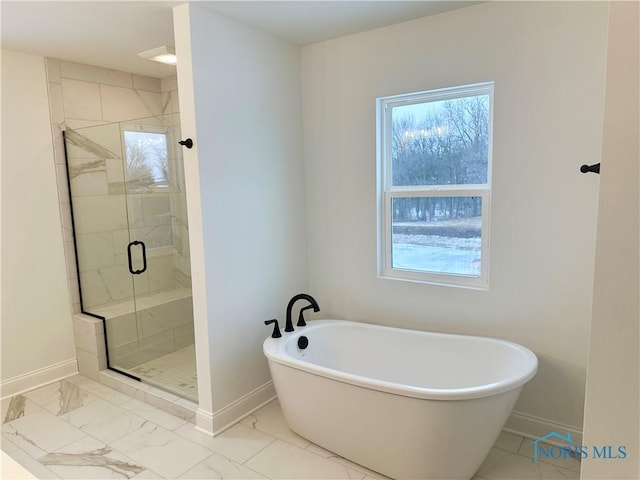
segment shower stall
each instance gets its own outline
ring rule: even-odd
[[[66,155],[82,312],[104,320],[108,368],[197,402],[197,389],[187,214],[182,151],[177,142],[180,138],[180,124],[178,114],[65,130]]]

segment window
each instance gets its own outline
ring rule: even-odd
[[[488,285],[489,224],[491,165],[493,82],[381,98],[377,100],[378,122],[378,214],[379,274],[383,277],[486,289]]]

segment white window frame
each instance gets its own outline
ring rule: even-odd
[[[378,276],[384,278],[442,285],[488,290],[489,286],[490,219],[492,163],[493,111],[493,100],[494,82],[483,83],[377,98],[377,142],[378,244]],[[411,186],[392,186],[392,161],[391,148],[392,118],[391,111],[393,107],[474,96],[489,95],[489,130],[487,180],[486,184],[437,185]],[[392,202],[394,198],[413,197],[449,197],[452,196],[473,196],[482,198],[481,241],[481,276],[431,272],[397,268],[392,267]]]

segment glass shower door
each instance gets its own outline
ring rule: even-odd
[[[104,318],[109,367],[146,382],[195,400],[197,395],[186,202],[181,150],[176,143],[180,136],[178,114],[66,131],[66,140],[79,277],[83,312]]]
[[[130,370],[144,381],[164,387],[191,398],[197,398],[196,387],[194,340],[185,189],[181,150],[178,146],[180,131],[178,114],[120,123],[122,141],[124,148],[124,183],[127,202],[131,265],[138,332],[139,354]]]
[[[134,290],[134,281],[129,271],[126,252],[129,241],[129,224],[124,182],[123,146],[118,124],[108,124],[65,131],[67,164],[76,248],[82,311],[104,319],[108,362],[110,367],[129,375],[127,358],[137,350],[139,339]]]

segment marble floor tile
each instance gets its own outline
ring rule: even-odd
[[[174,430],[186,424],[187,421],[176,416],[170,414],[151,405],[145,403],[136,399],[131,399],[126,402],[122,403],[121,407],[133,413],[165,428],[169,430]]]
[[[121,404],[132,399],[132,397],[118,391],[81,375],[77,375],[66,380],[77,385],[83,390],[88,392],[103,400],[105,400],[115,404]]]
[[[362,472],[358,471],[329,460],[306,450],[281,440],[276,440],[245,463],[245,466],[261,473],[270,478],[303,480],[304,479],[361,479],[366,475]]]
[[[37,458],[54,451],[86,435],[83,431],[62,420],[58,417],[46,411],[40,411],[2,425],[2,435],[11,441],[31,456]]]
[[[2,424],[7,423],[35,412],[44,410],[34,402],[21,394],[2,400],[1,405],[1,410],[0,415]]]
[[[581,463],[580,459],[567,456],[563,458],[554,458],[550,456],[548,457],[539,458],[538,461],[574,471],[580,473]],[[517,452],[520,455],[533,459],[534,457],[534,448],[533,441],[529,439],[525,439]],[[561,450],[557,447],[552,447],[551,445],[544,442],[540,442],[540,445],[545,448],[547,452],[557,453]]]
[[[63,419],[84,432],[91,435],[102,442],[109,443],[130,434],[143,427],[149,421],[119,406],[103,400],[97,400],[97,401],[62,416]]]
[[[152,471],[147,469],[141,473],[132,478],[138,480],[141,480],[143,479],[148,480],[163,480],[165,479],[161,476]]]
[[[380,480],[393,480],[388,477],[351,461],[336,454],[315,444],[311,443],[306,449],[306,450],[321,456],[329,460],[334,461],[352,469],[362,472],[365,476],[365,478]]]
[[[103,443],[87,436],[37,460],[60,477],[66,479],[90,479],[94,480],[118,478],[129,479],[143,472],[146,468],[112,449]]]
[[[343,458],[300,437],[289,429],[277,401],[271,402],[215,438],[200,433],[182,419],[145,404],[111,388],[81,376],[75,376],[15,397],[2,402],[2,449],[39,479],[72,478],[94,479],[111,478],[134,479],[256,479],[260,478],[291,479],[335,479],[390,480],[385,477]],[[574,459],[533,461],[533,449],[529,441],[510,433],[502,432],[489,455],[472,480],[579,479],[580,462]]]
[[[273,436],[286,441],[302,448],[306,448],[310,443],[309,441],[290,430],[282,413],[279,403],[276,399],[252,414],[244,418],[240,423]]]
[[[487,458],[479,469],[476,475],[488,480],[518,480],[543,479],[547,480],[566,479],[579,479],[579,473],[542,462],[534,462],[533,459],[500,449],[496,448],[492,448]]]
[[[498,437],[494,445],[495,447],[503,449],[513,453],[517,453],[520,447],[523,442],[523,437],[507,432],[502,431]]]
[[[20,449],[17,445],[7,438],[6,439],[3,435],[0,439],[0,442],[1,450],[6,453],[9,454],[14,451],[20,450]]]
[[[261,479],[268,478],[219,454],[215,453],[208,458],[191,469],[178,478],[192,480],[199,479]]]
[[[192,424],[187,424],[174,431],[174,432],[213,451],[219,453],[232,460],[239,463],[243,463],[275,440],[275,438],[269,435],[241,424],[237,424],[216,437],[211,437],[196,430]]]
[[[54,415],[60,416],[97,400],[97,397],[79,388],[76,384],[66,380],[62,380],[25,393],[24,396],[33,401]]]
[[[211,455],[211,451],[173,432],[152,423],[148,422],[144,427],[110,444],[111,447],[156,473],[168,479],[175,479]]]

